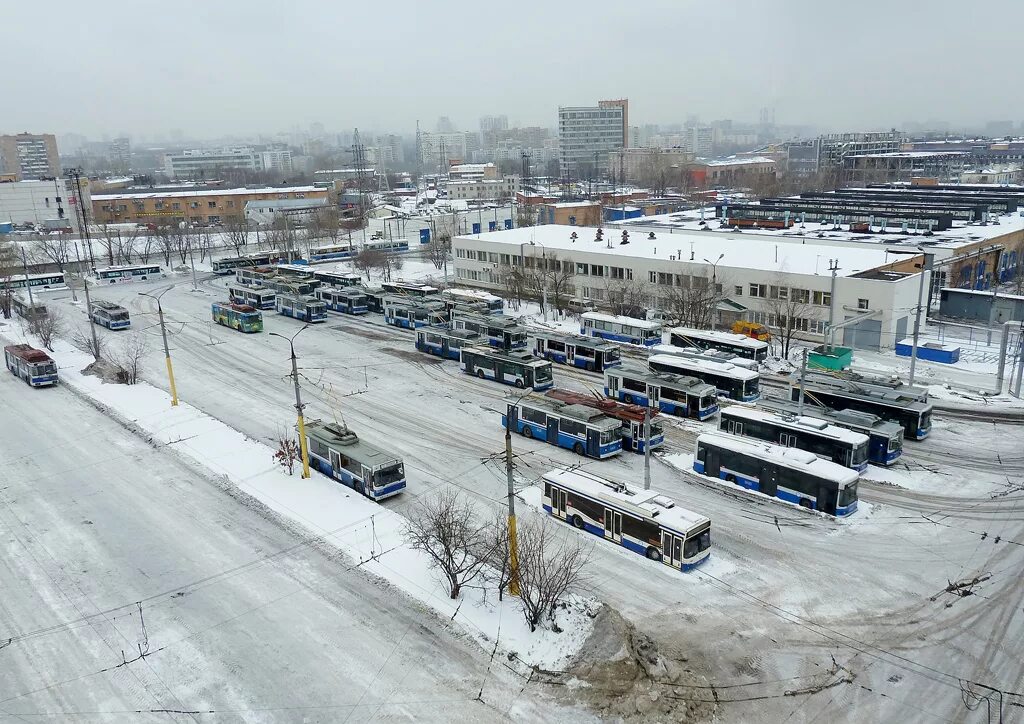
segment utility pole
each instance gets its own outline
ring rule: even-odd
[[[511,411],[514,405],[510,403],[506,411],[505,448],[507,487],[509,558],[510,574],[508,592],[514,597],[520,595],[518,560],[518,546],[516,526],[513,468],[513,459],[511,433]]]
[[[66,170],[68,174],[74,180],[76,192],[76,215],[80,216],[81,224],[81,234],[86,245],[86,251],[92,267],[95,267],[95,259],[93,255],[91,242],[88,229],[88,217],[86,208],[83,199],[81,183],[81,171],[76,168]]]
[[[303,414],[304,406],[301,400],[301,396],[297,363],[293,340],[310,325],[306,324],[290,338],[271,332],[269,336],[276,336],[288,340],[290,347],[291,366],[292,370],[291,375],[293,381],[296,400],[295,407],[297,414],[297,423],[303,469],[302,478],[310,478],[308,451]]]
[[[829,270],[831,274],[829,317],[829,322],[826,352],[831,353],[832,351],[834,339],[832,330],[835,322],[836,294],[837,273],[839,269],[838,264],[838,259],[829,259]]]
[[[28,271],[26,256],[24,248],[21,248],[21,254],[23,265],[23,273],[30,306],[34,306],[34,302]]]
[[[196,271],[194,261],[194,251],[193,246],[190,242],[189,248],[189,252],[191,268],[192,272],[193,286],[194,291],[198,290]]]
[[[805,346],[803,353],[799,383],[798,415],[802,417],[803,413],[805,396],[805,383],[808,355],[808,350]]]
[[[650,490],[650,469],[651,439],[650,424],[651,412],[649,403],[645,408],[643,427],[644,445],[644,490]]]
[[[926,272],[931,271],[933,255],[918,247],[921,252],[923,260],[921,265],[918,301],[915,315],[909,376],[908,384],[913,385],[914,382],[921,321],[924,289]]]
[[[996,310],[996,305],[1000,280],[999,277],[999,269],[1000,255],[997,249],[992,274],[992,296],[988,322],[987,329],[987,340],[986,345],[991,347],[992,341],[992,332]]]
[[[99,359],[99,347],[91,311],[91,301],[88,288],[89,286],[87,275],[82,274],[83,284],[87,307],[87,314],[93,345],[93,352],[94,358]],[[76,257],[78,261],[81,270],[81,256],[79,250],[79,244],[75,242]]]
[[[143,292],[138,292],[142,296],[146,296],[156,300],[158,308],[158,316],[165,355],[165,359],[172,399],[171,406],[178,406],[178,400],[172,365],[167,338],[165,322],[160,297],[173,287],[173,284],[156,295]]]
[[[1011,393],[1019,399],[1022,395],[1022,382],[1024,382],[1024,323],[1023,321],[1018,329],[1017,351],[1016,360],[1016,377],[1015,384],[1011,389]]]

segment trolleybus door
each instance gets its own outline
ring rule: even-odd
[[[565,362],[571,365],[575,365],[575,345],[567,344],[566,347],[566,357]]]
[[[632,450],[637,451],[641,448],[639,444],[642,436],[642,423],[635,421],[630,421],[630,434],[631,432],[630,446]]]
[[[594,457],[599,457],[600,453],[600,437],[601,431],[592,429],[586,429],[586,451],[589,456]]]
[[[683,539],[680,537],[668,531],[663,530],[661,534],[662,538],[662,562],[674,568],[680,568],[682,560],[682,549]]]
[[[507,424],[509,430],[518,432],[518,409],[515,405],[509,404],[507,408],[506,418]]]
[[[762,462],[760,467],[759,476],[759,486],[760,492],[773,497],[777,494],[778,482],[776,466],[766,462]]]
[[[621,542],[622,524],[622,518],[621,513],[606,508],[604,512],[604,527],[605,537],[610,539],[615,542]]]
[[[557,446],[558,442],[559,418],[552,416],[548,416],[547,420],[546,435],[546,442]]]
[[[329,450],[329,460],[332,470],[332,475],[336,477],[340,477],[339,471],[341,464],[340,454],[334,450]]]
[[[551,488],[551,511],[554,516],[565,519],[566,515],[566,501],[567,495],[565,491],[553,486]]]
[[[719,477],[721,466],[721,460],[719,450],[709,447],[705,449],[705,474],[714,477]]]
[[[655,410],[660,410],[660,387],[653,385],[648,385],[649,406]]]

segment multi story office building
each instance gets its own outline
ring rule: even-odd
[[[7,182],[0,182],[0,223],[8,222],[16,226],[29,225],[50,231],[69,230],[78,233],[82,227],[76,209],[78,203],[76,187],[74,180],[57,178],[48,180],[34,180]],[[81,180],[82,197],[87,210],[91,204],[88,178]]]
[[[201,225],[222,223],[232,218],[242,218],[247,203],[251,201],[290,199],[302,199],[307,200],[328,198],[328,190],[315,186],[290,187],[211,189],[112,193],[98,194],[92,197],[92,210],[95,223],[173,223],[184,222]]]
[[[611,155],[628,146],[628,99],[599,101],[598,106],[582,107],[560,107],[558,113],[558,133],[561,175],[579,177],[583,169],[594,169],[598,175],[609,175]]]
[[[792,142],[785,145],[787,170],[793,173],[809,175],[828,170],[841,172],[846,156],[899,152],[904,137],[901,132],[893,130],[889,132],[846,133],[822,135],[813,140]]]
[[[467,145],[466,134],[461,132],[441,133],[419,132],[418,139],[420,162],[429,169],[447,167],[450,160],[465,160],[467,156]]]
[[[0,174],[13,174],[17,180],[37,180],[61,176],[61,170],[55,136],[51,134],[31,134],[27,132],[15,135],[0,135]]]
[[[512,198],[519,189],[519,176],[510,175],[497,179],[479,178],[475,179],[451,180],[447,182],[446,187],[449,199],[458,200],[492,200]]]
[[[261,148],[246,146],[217,149],[200,149],[186,150],[179,154],[168,154],[164,156],[164,170],[171,179],[194,179],[213,178],[226,171],[271,171],[283,173],[292,173],[291,151],[283,144]]]

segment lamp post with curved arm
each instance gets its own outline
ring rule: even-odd
[[[513,596],[520,596],[518,557],[518,547],[515,508],[511,429],[512,422],[509,408],[519,403],[524,397],[532,392],[532,388],[528,388],[513,402],[508,404],[506,411],[505,440],[506,473],[507,479],[508,529],[509,559],[509,574],[508,593]]]
[[[297,362],[293,340],[308,327],[307,323],[289,338],[277,333],[270,332],[268,336],[275,336],[287,340],[290,346],[290,355],[292,371],[290,376],[293,380],[296,400],[295,407],[297,414],[297,424],[299,436],[300,448],[303,469],[302,478],[310,478],[307,440],[306,437],[303,411],[304,406],[301,400]]]
[[[167,338],[165,324],[160,297],[168,291],[173,288],[173,284],[155,295],[144,292],[138,292],[142,296],[146,296],[156,300],[158,309],[158,316],[161,332],[165,356],[166,367],[169,380],[169,385],[172,398],[171,406],[178,406],[178,400],[172,365]]]

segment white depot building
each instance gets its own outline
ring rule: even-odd
[[[546,225],[454,237],[452,244],[456,278],[463,284],[501,292],[503,271],[518,264],[532,269],[557,262],[573,274],[571,294],[601,307],[618,284],[640,283],[653,306],[664,305],[671,286],[688,286],[694,277],[712,280],[722,287],[723,302],[719,307],[719,321],[741,318],[775,327],[781,299],[799,300],[798,336],[813,341],[823,341],[832,303],[830,260],[838,261],[835,288],[834,324],[848,323],[833,341],[866,349],[888,349],[912,333],[914,312],[918,303],[920,272],[897,271],[912,268],[921,257],[892,257],[882,248],[843,248],[815,244],[807,240],[768,240],[733,234],[670,231],[631,225],[627,244],[621,244],[621,229],[605,228],[601,242],[596,240],[596,228]]]

